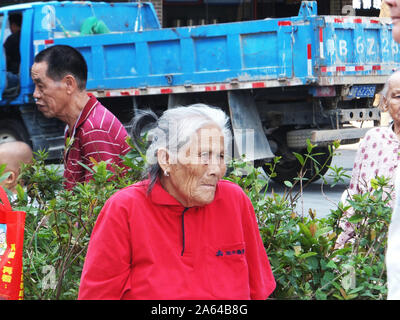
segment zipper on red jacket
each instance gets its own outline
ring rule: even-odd
[[[185,213],[189,208],[185,207],[182,213],[182,225],[181,223],[182,229],[182,247],[181,256],[183,256],[185,248],[185,237],[184,220],[184,215]]]

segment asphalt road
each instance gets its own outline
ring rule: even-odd
[[[321,179],[310,184],[307,188],[303,190],[303,197],[298,200],[295,210],[297,214],[307,216],[310,208],[316,212],[316,217],[321,218],[325,217],[330,213],[331,209],[335,209],[339,201],[344,190],[348,187],[350,179],[346,177],[343,182],[331,187],[334,181],[332,177],[329,177],[331,170],[330,170],[324,175],[327,180],[327,184],[324,184],[322,179]],[[338,148],[335,155],[332,160],[331,166],[341,167],[346,170],[347,175],[351,176],[351,174],[358,145],[358,144],[345,145]],[[279,184],[271,182],[269,186],[268,191],[269,195],[272,190],[277,193],[283,195],[286,189]],[[293,191],[297,192],[301,189],[296,187]]]

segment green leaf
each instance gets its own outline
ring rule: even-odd
[[[301,254],[299,257],[299,258],[304,259],[317,255],[319,254],[315,252],[306,252],[308,253]]]
[[[17,184],[15,188],[16,188],[17,194],[18,199],[20,200],[24,200],[25,198],[25,192],[23,188],[20,184]]]
[[[321,291],[323,290],[318,289],[316,292],[315,296],[317,300],[327,300],[327,294],[323,292]]]
[[[293,258],[295,254],[294,250],[286,250],[284,254],[287,258]]]
[[[300,153],[293,152],[293,153],[298,160],[303,167],[305,161],[303,155],[299,154]]]
[[[307,262],[307,264],[310,270],[317,270],[319,265],[318,261],[316,257],[310,257],[306,260]]]
[[[332,282],[335,277],[334,273],[330,272],[325,272],[323,278],[321,280],[321,285],[324,286],[328,284],[332,284]]]
[[[349,294],[354,294],[359,292],[363,290],[365,290],[364,286],[359,286],[361,287],[358,287],[350,291],[349,290]]]
[[[91,173],[94,174],[95,172],[94,170],[86,165],[79,161],[77,161],[78,165],[79,163],[80,165]]]
[[[330,261],[326,264],[327,269],[328,268],[333,269],[338,269],[337,265],[335,264],[333,260],[332,260]]]
[[[365,216],[360,214],[356,214],[352,216],[348,219],[348,222],[353,223],[357,223],[361,221],[365,218]]]
[[[4,173],[4,174],[0,176],[0,182],[2,182],[8,178],[10,176],[11,172],[8,172]]]
[[[340,140],[335,140],[334,142],[333,140],[333,145],[335,149],[338,149],[340,146]]]
[[[289,181],[284,181],[285,186],[289,187],[287,188],[292,188],[293,186],[293,184]]]
[[[302,233],[308,238],[311,239],[312,237],[311,233],[308,227],[304,225],[305,224],[299,222],[298,224]]]
[[[312,144],[309,138],[306,139],[307,147],[307,152],[310,154],[312,150],[312,149],[316,146]]]
[[[330,232],[331,230],[332,232],[332,228],[330,227],[324,227],[322,228],[317,230],[315,235],[318,239],[321,236],[326,234]]]
[[[364,270],[366,274],[370,277],[372,276],[373,272],[373,271],[372,267],[366,265],[365,267],[364,265]]]

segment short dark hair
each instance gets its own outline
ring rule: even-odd
[[[9,15],[9,24],[12,25],[10,24],[15,24],[19,27],[21,27],[22,23],[22,14],[20,13],[13,13]]]
[[[76,49],[70,46],[64,45],[54,45],[43,50],[36,55],[34,61],[36,63],[44,62],[48,63],[47,76],[55,81],[59,81],[69,74],[75,77],[79,89],[83,91],[86,87],[87,77],[87,64],[81,53]]]

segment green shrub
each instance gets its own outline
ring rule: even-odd
[[[339,203],[336,210],[332,210],[328,218],[316,219],[316,212],[310,209],[307,216],[299,215],[295,211],[304,189],[308,183],[301,171],[296,183],[300,183],[300,190],[295,194],[294,184],[286,181],[287,188],[282,196],[273,192],[267,194],[268,181],[260,178],[260,171],[236,160],[231,163],[233,169],[228,179],[240,185],[249,196],[255,209],[261,233],[277,284],[277,287],[271,298],[283,299],[386,299],[387,291],[384,258],[388,228],[390,222],[391,210],[388,203],[393,188],[388,188],[388,178],[378,177],[372,181],[373,191],[359,195],[355,195],[349,202],[356,212],[348,221],[356,224],[356,238],[354,244],[349,243],[342,249],[334,249],[336,238],[341,231],[338,222],[348,208]],[[342,168],[331,167],[334,184],[348,176]],[[300,162],[307,158],[313,159],[313,146],[309,143],[308,154],[297,156]],[[332,156],[339,145],[335,144],[330,151]],[[317,173],[324,164],[315,163]],[[269,164],[272,169],[279,159]]]
[[[21,177],[26,183],[25,189],[18,187],[18,199],[14,204],[15,209],[27,211],[25,230],[24,253],[24,299],[76,299],[78,294],[81,273],[91,233],[98,215],[106,200],[118,190],[134,183],[140,179],[144,161],[142,155],[133,149],[124,158],[124,163],[130,168],[126,173],[119,167],[113,167],[114,172],[108,171],[106,162],[94,163],[93,169],[87,168],[93,175],[93,180],[83,184],[79,184],[71,191],[64,190],[62,184],[63,180],[60,167],[53,165],[45,165],[46,153],[42,152],[35,153],[35,158],[32,164],[24,166]]]
[[[391,211],[387,204],[392,190],[387,187],[388,179],[379,177],[372,181],[373,191],[352,197],[349,201],[356,214],[348,220],[356,224],[357,238],[353,244],[349,243],[343,249],[335,250],[334,245],[340,230],[338,222],[346,208],[340,202],[327,218],[317,219],[315,210],[310,209],[307,215],[297,213],[304,190],[309,182],[301,171],[299,177],[294,183],[286,182],[287,190],[281,195],[269,190],[269,180],[263,176],[263,172],[241,161],[232,160],[230,174],[225,178],[240,185],[252,201],[261,233],[276,281],[278,286],[270,298],[278,299],[385,299],[387,294],[384,258],[387,234]],[[27,211],[25,231],[24,254],[24,275],[25,299],[77,299],[81,273],[91,232],[103,204],[116,191],[140,180],[145,161],[144,155],[132,149],[124,158],[125,164],[131,169],[125,174],[118,168],[114,168],[115,173],[108,171],[105,162],[95,163],[92,171],[94,180],[84,184],[78,184],[72,192],[63,189],[60,166],[45,165],[46,152],[38,152],[33,163],[24,167],[21,176],[26,183],[24,189],[19,185],[17,199],[13,204],[15,209]],[[315,162],[317,174],[323,165],[314,161],[313,145],[309,144],[307,155],[296,155],[300,162],[308,158]],[[348,175],[342,168],[330,167],[334,183],[341,181]],[[269,163],[272,174],[279,158]],[[332,156],[339,144],[335,144],[330,151]],[[0,166],[0,180],[6,176]],[[294,188],[298,183],[299,191]]]

